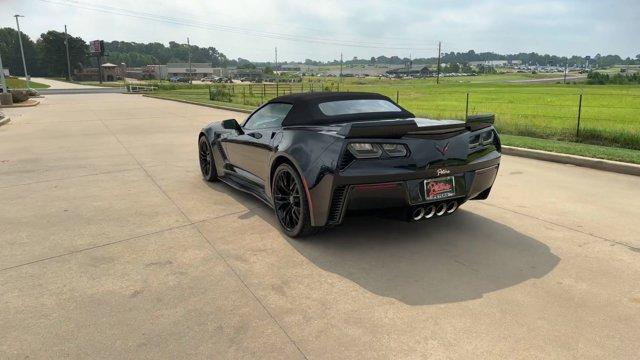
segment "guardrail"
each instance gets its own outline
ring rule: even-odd
[[[127,87],[127,92],[130,93],[144,93],[153,92],[157,90],[158,88],[154,86],[142,85],[128,84]]]

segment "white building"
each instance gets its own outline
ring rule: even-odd
[[[473,61],[469,62],[470,67],[471,66],[475,66],[482,65],[496,67],[517,66],[522,64],[522,60],[487,60],[485,61]]]
[[[208,76],[228,76],[228,70],[224,68],[212,67],[210,63],[191,63],[191,68],[189,63],[167,63],[166,76],[164,79],[169,78],[176,76],[185,77],[189,77],[189,73],[193,79],[197,79]]]

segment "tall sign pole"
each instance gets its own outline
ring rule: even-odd
[[[70,81],[71,79],[71,71],[69,53],[69,49],[68,38],[67,27],[66,25],[64,26],[65,30],[65,40],[66,54],[68,71],[67,80]]]
[[[438,51],[437,70],[437,76],[436,83],[439,84],[440,71],[441,63],[441,42],[439,42],[438,45]]]
[[[30,88],[29,76],[28,75],[26,64],[21,36],[21,32],[19,24],[19,17],[24,17],[24,16],[16,14],[14,16],[16,20],[20,48],[22,56],[22,60],[23,64],[24,72],[26,83],[27,88]]]

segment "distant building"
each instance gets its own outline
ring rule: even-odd
[[[487,60],[485,61],[473,61],[469,62],[470,67],[471,66],[476,66],[476,67],[480,65],[496,67],[500,67],[517,66],[522,64],[522,60]]]
[[[233,78],[242,80],[243,81],[261,81],[264,79],[264,75],[263,70],[259,69],[235,69],[230,72],[230,74]]]
[[[218,67],[212,67],[210,63],[191,63],[191,65],[188,63],[168,63],[166,66],[166,77],[160,79],[170,78],[175,76],[184,77],[190,77],[194,79],[197,79],[209,76],[227,77],[229,74],[227,69]]]
[[[126,73],[126,65],[124,64],[117,65],[110,63],[106,63],[101,65],[102,71],[102,81],[109,82],[122,80]],[[79,81],[100,81],[100,72],[98,68],[83,68],[75,70],[73,77],[74,80]]]
[[[413,77],[427,77],[432,75],[432,71],[426,66],[422,65],[410,65],[408,66],[406,65],[402,67],[399,67],[386,71],[386,75],[397,77],[404,77],[408,76]]]
[[[8,77],[9,75],[10,77],[10,72],[8,68],[3,68],[4,76]]]

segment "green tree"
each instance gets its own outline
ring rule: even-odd
[[[67,75],[67,62],[65,44],[65,33],[51,30],[46,33],[43,33],[36,43],[36,48],[38,55],[38,59],[41,69],[41,73],[46,76],[52,76],[63,77]],[[80,68],[87,63],[88,47],[82,38],[78,37],[68,36],[69,48],[69,57],[72,73],[76,69]]]
[[[3,67],[8,68],[11,74],[22,76],[24,73],[22,60],[18,38],[18,33],[15,29],[8,28],[0,28],[0,54],[2,57]],[[21,32],[21,37],[23,45],[28,74],[33,75],[40,75],[40,70],[38,64],[37,55],[34,42],[25,34]]]

